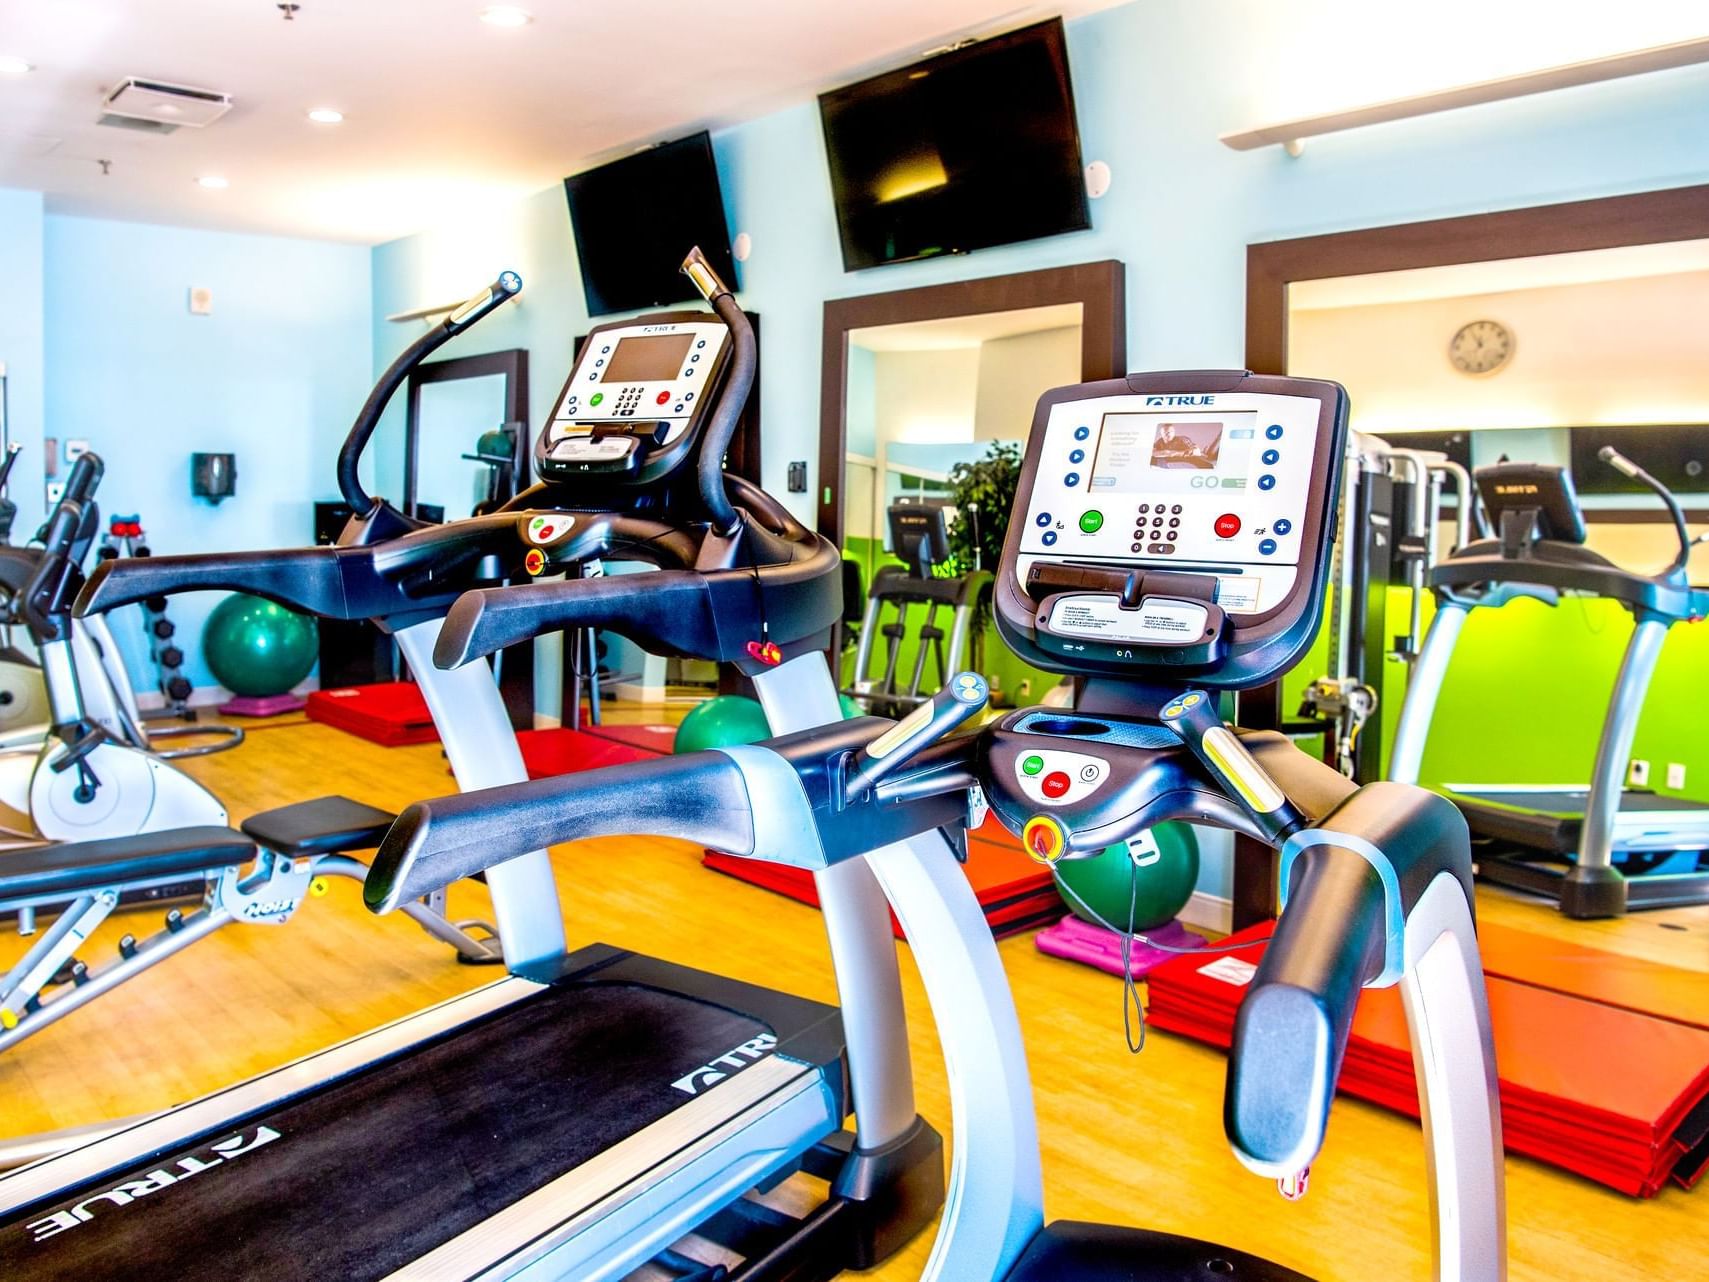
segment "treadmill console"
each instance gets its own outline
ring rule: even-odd
[[[536,470],[545,481],[559,481],[595,476],[622,483],[650,484],[671,471],[690,454],[714,402],[730,346],[729,328],[715,315],[694,310],[646,315],[593,328],[534,447]]]
[[[1326,581],[1347,415],[1346,392],[1336,383],[1228,371],[1146,374],[1049,391],[1038,403],[997,582],[995,615],[1004,638],[1027,662],[1057,672],[1241,688],[1268,681],[1293,663],[1317,631]]]

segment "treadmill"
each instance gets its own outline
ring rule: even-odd
[[[1441,789],[1459,807],[1482,845],[1477,872],[1488,882],[1550,898],[1572,919],[1613,917],[1629,911],[1709,903],[1709,804],[1623,786],[1637,722],[1667,631],[1677,624],[1699,622],[1709,611],[1709,590],[1691,587],[1685,573],[1694,542],[1677,499],[1661,482],[1609,446],[1598,457],[1655,492],[1666,506],[1679,538],[1679,550],[1669,567],[1653,577],[1622,568],[1584,546],[1586,527],[1570,475],[1562,466],[1506,462],[1476,470],[1480,498],[1499,536],[1467,544],[1434,568],[1429,579],[1438,607],[1410,681],[1393,748],[1390,779],[1416,783],[1433,713],[1454,648],[1468,613],[1480,607],[1498,608],[1523,596],[1554,606],[1564,594],[1617,600],[1633,616],[1634,628],[1615,682],[1589,785],[1449,783]]]
[[[0,1178],[0,1273],[12,1280],[73,1277],[326,1279],[624,1278],[641,1269],[678,1277],[672,1243],[690,1233],[765,1265],[756,1276],[816,1279],[882,1261],[929,1221],[943,1201],[942,1141],[915,1110],[896,954],[882,892],[864,865],[824,870],[818,878],[842,1009],[597,943],[566,954],[551,869],[536,845],[486,869],[510,975],[491,985]],[[488,624],[539,618],[546,628],[605,627],[654,650],[733,663],[751,676],[776,731],[804,730],[841,715],[825,668],[787,661],[822,649],[841,610],[839,553],[757,488],[723,474],[720,464],[754,380],[755,340],[742,311],[696,251],[683,267],[714,308],[625,319],[593,330],[534,448],[541,483],[493,513],[369,545],[241,555],[248,591],[327,605],[386,589],[432,603],[482,561],[491,580],[551,578],[499,589]],[[438,720],[459,710],[434,706],[444,677],[478,682],[489,692],[488,750],[501,761],[516,750],[486,666],[445,653],[459,604],[420,646],[405,646]],[[176,558],[178,567],[102,565],[79,603],[99,610],[175,576],[196,586],[228,586],[209,558]],[[826,1197],[804,1216],[786,1215],[749,1194],[799,1172],[826,1182]],[[651,777],[669,760],[629,768],[643,799],[617,819],[692,810],[692,802]],[[575,578],[594,557],[651,563],[654,572]],[[395,510],[363,494],[356,521],[396,523]],[[353,482],[360,445],[341,460],[341,481]]]
[[[863,717],[758,744],[663,758],[652,781],[617,766],[418,803],[403,812],[378,851],[363,895],[379,912],[536,842],[631,831],[676,836],[746,857],[812,868],[871,865],[907,935],[945,1057],[953,1148],[951,1191],[921,1278],[943,1282],[1306,1282],[1298,1271],[1212,1242],[1126,1226],[1047,1221],[1026,1048],[999,952],[952,848],[951,835],[993,813],[1041,863],[1092,855],[1159,822],[1189,820],[1242,832],[1280,853],[1282,910],[1261,961],[1247,979],[1230,1049],[1223,1131],[1242,1165],[1296,1197],[1322,1145],[1361,987],[1398,987],[1414,1052],[1437,1277],[1447,1282],[1501,1282],[1506,1275],[1504,1164],[1492,1037],[1472,912],[1471,853],[1465,824],[1451,804],[1428,790],[1379,781],[1359,786],[1275,732],[1241,732],[1221,722],[1218,693],[1260,686],[1299,661],[1322,619],[1348,402],[1340,386],[1322,381],[1204,370],[1137,375],[1046,392],[1035,414],[992,594],[1001,639],[1029,664],[1083,681],[1076,709],[1023,708],[957,736],[985,706],[989,690],[978,673],[961,672],[899,722]],[[1213,490],[1155,462],[1166,427],[1206,442],[1220,485]],[[1183,505],[1182,539],[1132,550],[1125,517],[1160,500]],[[486,611],[458,607],[446,627],[459,633],[452,658],[480,656],[507,638]],[[1145,1110],[1143,1070],[1133,1082],[1098,1081],[1102,1107]],[[1085,441],[1109,483],[1088,491],[1068,458]],[[648,801],[665,778],[680,802],[667,812]],[[510,593],[486,590],[474,596],[500,610]]]

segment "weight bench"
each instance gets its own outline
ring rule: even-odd
[[[337,795],[262,812],[246,820],[239,831],[221,827],[177,829],[117,838],[25,848],[0,854],[0,911],[57,910],[53,923],[0,981],[0,1052],[230,922],[277,926],[289,920],[306,896],[324,894],[326,876],[364,879],[368,865],[345,852],[376,847],[395,817],[391,813]],[[187,880],[200,877],[206,884],[202,905],[189,913],[173,908],[159,931],[140,941],[128,933],[120,940],[117,959],[96,969],[75,957],[78,949],[118,904],[122,894]],[[461,963],[486,964],[502,961],[496,930],[484,921],[452,922],[445,916],[443,891],[401,907],[429,934],[454,948]]]

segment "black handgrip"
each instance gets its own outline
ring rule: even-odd
[[[1379,874],[1361,854],[1331,845],[1314,845],[1300,852],[1292,867],[1290,895],[1236,1017],[1225,1097],[1225,1131],[1237,1151],[1281,1176],[1309,1167],[1322,1144],[1361,987],[1384,971],[1386,897]]]
[[[63,494],[64,500],[81,504],[87,501],[97,488],[104,473],[104,464],[100,457],[92,451],[86,451],[72,463]]]
[[[328,546],[294,549],[105,560],[98,565],[79,594],[73,612],[79,616],[97,614],[153,596],[208,590],[223,590],[253,594],[299,610],[334,618],[347,617],[345,587],[339,564],[339,549]]]
[[[7,485],[18,456],[24,448],[21,444],[14,442],[7,446],[4,460],[0,462],[0,492]]]
[[[451,669],[538,636],[581,626],[607,628],[638,641],[670,635],[715,635],[707,577],[690,571],[659,571],[650,573],[536,583],[470,591],[461,595],[448,613],[436,643],[434,658],[437,667]],[[701,647],[688,644],[679,647],[693,653]]]
[[[61,620],[67,603],[64,599],[77,568],[69,553],[83,520],[83,508],[79,503],[62,498],[52,513],[42,535],[44,550],[23,589],[21,611],[27,625],[38,642],[59,640],[61,633]]]
[[[491,866],[547,846],[590,837],[651,835],[678,838],[737,854],[749,854],[755,846],[751,804],[742,773],[724,753],[707,751],[605,768],[439,798],[406,807],[382,841],[364,884],[364,899],[371,911],[382,913]]]
[[[359,460],[388,402],[410,372],[436,349],[520,292],[523,283],[515,272],[505,270],[490,286],[471,297],[409,346],[392,363],[372,389],[352,425],[341,448],[336,469],[340,492],[357,517],[369,516],[377,502],[364,491],[359,478]]]
[[[729,498],[724,481],[723,462],[752,389],[757,367],[757,345],[751,325],[731,292],[704,257],[698,247],[692,248],[681,266],[731,333],[732,355],[720,396],[704,431],[698,463],[698,482],[700,493],[715,532],[724,538],[732,535],[741,521]]]
[[[1665,574],[1670,575],[1682,574],[1689,561],[1693,544],[1683,509],[1670,489],[1657,478],[1610,446],[1605,446],[1598,451],[1598,458],[1626,476],[1647,486],[1660,498],[1668,509],[1679,541],[1679,550]]]

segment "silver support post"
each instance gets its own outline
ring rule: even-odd
[[[1392,781],[1411,784],[1417,782],[1430,725],[1449,662],[1470,607],[1456,602],[1441,601],[1411,672],[1393,746],[1388,777]]]
[[[398,631],[394,636],[424,696],[460,789],[465,791],[527,781],[527,775],[516,739],[490,668],[483,661],[447,671],[434,666],[433,651],[442,621],[434,619]],[[565,952],[564,926],[548,852],[539,850],[490,867],[485,874],[507,966],[513,971],[527,963],[557,957]]]
[[[869,595],[863,614],[863,618],[851,681],[851,689],[860,690],[865,681],[875,636],[877,632],[881,603],[879,599]]]
[[[1505,1174],[1498,1081],[1485,986],[1470,904],[1458,878],[1444,872],[1436,877],[1409,914],[1406,926],[1406,969],[1399,985],[1410,1033],[1427,1155],[1436,1279],[1440,1282],[1501,1282],[1506,1276]]]
[[[44,683],[55,725],[67,725],[75,723],[83,718],[83,702],[75,656],[68,637],[40,644],[38,648],[41,662]]]
[[[952,1119],[950,1180],[937,1238],[921,1277],[924,1282],[958,1282],[1003,1278],[1043,1224],[1042,1173],[1028,1067],[1013,999],[996,945],[970,884],[941,833],[929,833],[881,849],[866,856],[907,935],[930,1002],[947,1070]]]
[[[901,1137],[915,1122],[917,1112],[895,941],[885,897],[866,859],[854,859],[814,872],[841,1006],[859,1148],[876,1149]],[[831,723],[842,718],[836,690],[822,653],[810,652],[754,677],[755,688],[773,732],[783,734]]]
[[[969,666],[968,648],[975,608],[974,604],[963,604],[954,608],[941,685],[948,685],[949,673],[957,673]]]
[[[1627,765],[1640,713],[1669,625],[1658,619],[1644,619],[1637,624],[1625,651],[1598,746],[1585,811],[1578,861],[1580,868],[1607,868],[1612,866],[1613,834],[1622,796]]]

